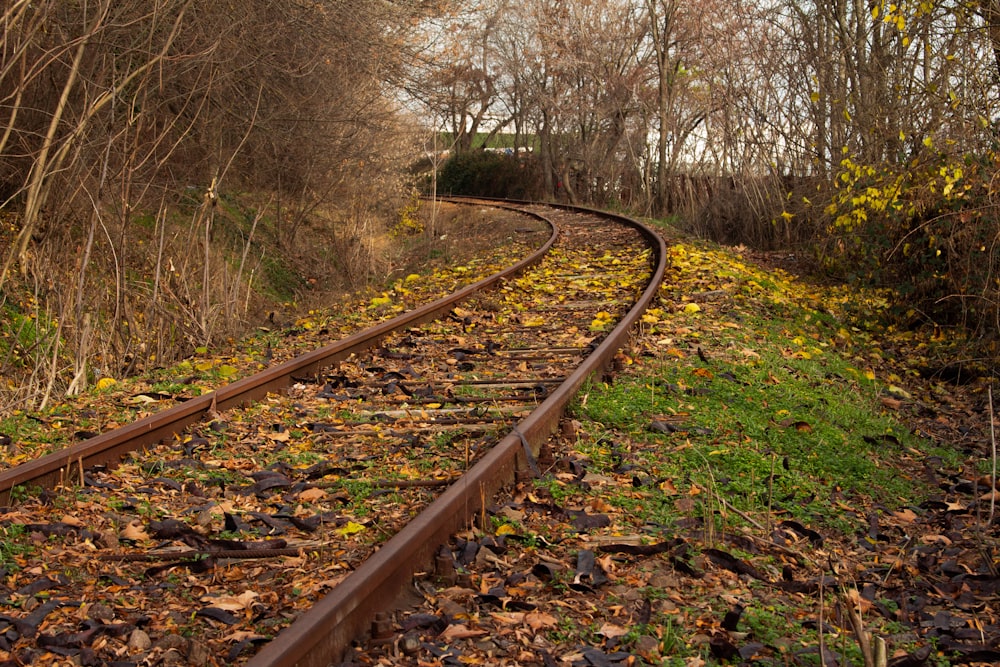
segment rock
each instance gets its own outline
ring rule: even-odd
[[[190,640],[178,634],[168,634],[156,641],[154,646],[165,651],[174,650],[178,651],[183,656],[189,651]]]
[[[641,635],[635,640],[634,649],[643,659],[653,662],[657,662],[659,658],[660,642],[658,638],[647,635]]]
[[[119,548],[120,544],[119,538],[116,532],[112,531],[102,531],[97,534],[96,542],[99,547],[107,549],[115,549]]]
[[[420,650],[422,646],[422,643],[418,635],[408,634],[401,640],[401,649],[404,655],[411,657],[417,654]]]
[[[671,574],[663,573],[656,573],[650,577],[647,583],[648,587],[663,589],[674,589],[678,587],[679,581],[678,577]]]
[[[135,651],[146,651],[153,645],[148,634],[144,631],[138,628],[135,628],[130,635],[128,641],[128,649]]]
[[[487,640],[476,641],[475,646],[477,650],[487,654],[487,656],[492,657],[497,652],[498,646],[491,640]]]
[[[189,664],[195,667],[203,667],[211,663],[213,657],[211,652],[205,644],[196,640],[191,640],[187,657]]]
[[[162,653],[159,664],[164,666],[181,665],[185,663],[185,660],[181,652],[180,652],[175,649],[171,649]]]
[[[90,619],[104,622],[109,622],[115,618],[115,611],[110,607],[100,603],[92,604],[87,611],[88,616]]]

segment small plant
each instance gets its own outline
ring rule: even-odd
[[[392,228],[391,233],[394,236],[399,236],[420,234],[425,230],[419,218],[418,213],[420,209],[420,203],[419,193],[413,191],[407,204],[400,210],[398,220]]]
[[[20,569],[16,558],[31,553],[35,549],[25,540],[27,533],[25,526],[21,524],[10,524],[5,526],[0,526],[0,567],[10,569]]]

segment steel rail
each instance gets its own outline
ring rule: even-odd
[[[173,437],[186,427],[201,420],[211,410],[223,411],[259,400],[290,385],[293,377],[314,373],[375,345],[395,330],[437,319],[462,301],[539,262],[549,250],[558,236],[557,228],[541,215],[520,211],[550,225],[550,236],[539,249],[510,267],[437,300],[419,307],[328,345],[170,408],[31,461],[0,471],[0,506],[9,505],[12,488],[29,485],[49,488],[82,475],[83,470],[92,466],[117,462],[128,453]]]
[[[293,665],[321,667],[341,660],[350,643],[368,630],[377,613],[390,608],[409,584],[415,572],[428,567],[440,545],[445,544],[451,535],[463,528],[500,489],[514,481],[518,471],[532,468],[541,446],[556,429],[567,404],[588,379],[605,370],[615,354],[625,343],[632,329],[655,297],[666,270],[667,253],[663,239],[643,223],[621,215],[564,205],[557,207],[603,216],[634,227],[648,240],[655,251],[655,266],[648,284],[639,298],[622,320],[567,379],[466,473],[322,599],[267,644],[247,663],[248,667],[287,667]],[[514,203],[492,202],[496,205],[514,208]]]

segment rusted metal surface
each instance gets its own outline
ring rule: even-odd
[[[572,338],[539,336],[524,349],[514,348],[481,354],[485,346],[467,343],[478,352],[462,351],[487,368],[489,359],[519,359],[519,363],[504,362],[470,378],[425,372],[434,363],[413,361],[419,371],[410,375],[428,384],[495,386],[523,396],[515,396],[503,419],[526,414],[505,438],[503,429],[488,439],[493,448],[483,448],[481,458],[471,459],[466,448],[464,474],[373,554],[351,561],[352,572],[251,659],[250,665],[324,665],[336,662],[355,639],[367,633],[376,614],[390,608],[401,591],[411,584],[415,572],[429,568],[437,551],[456,531],[464,529],[482,507],[524,470],[537,470],[535,459],[542,444],[557,427],[566,405],[587,379],[605,370],[658,290],[665,268],[665,246],[656,234],[639,223],[608,214],[586,211],[603,219],[618,219],[639,230],[655,252],[648,285],[630,290],[617,313],[624,311],[640,288],[643,293],[616,327],[599,342],[574,347]],[[292,379],[322,375],[322,370],[337,364],[339,374],[359,369],[358,382],[381,382],[382,375],[363,370],[374,366],[348,357],[381,343],[371,354],[382,365],[393,350],[393,331],[403,329],[407,338],[417,335],[408,328],[450,313],[457,303],[541,260],[556,238],[553,224],[553,235],[541,250],[508,270],[447,297],[264,372],[50,456],[0,474],[0,504],[8,502],[11,489],[18,484],[49,485],[82,477],[82,469],[115,461],[132,450],[170,439],[214,410],[220,412],[264,398],[269,392],[286,394],[281,399],[298,400],[294,393],[306,391]],[[395,390],[386,393],[375,384],[364,390],[385,400],[366,402],[367,410],[385,417],[401,403],[408,414],[427,395],[414,393],[398,399]],[[609,247],[608,224],[601,228],[596,219],[584,219],[577,230],[569,222],[567,238],[576,238],[584,250]],[[441,406],[426,405],[424,417],[397,428],[412,430],[453,428],[431,417]],[[537,205],[504,205],[543,220],[550,210]],[[371,415],[358,414],[353,420],[340,420],[338,427],[364,430]],[[458,405],[479,400],[479,392],[442,401],[437,388],[433,401]],[[627,257],[642,244],[637,233],[628,230]],[[534,355],[543,360],[538,377],[530,377]],[[525,346],[523,332],[541,330],[522,327],[515,333],[519,346]],[[335,429],[318,435],[324,439],[348,437]],[[326,563],[326,551],[310,554],[310,561]],[[479,422],[496,421],[478,407]],[[640,260],[643,276],[650,265],[644,251]],[[519,401],[526,406],[541,404],[533,413],[515,404]],[[562,313],[555,323],[573,322]],[[426,341],[428,350],[441,341]],[[460,415],[460,407],[447,409]],[[585,314],[582,329],[591,318]]]
[[[481,508],[500,488],[513,482],[516,472],[532,467],[541,445],[554,432],[569,401],[587,380],[605,370],[655,296],[666,269],[666,249],[662,239],[643,223],[622,216],[586,210],[636,227],[648,239],[655,252],[655,266],[648,284],[639,299],[622,320],[569,377],[508,435],[469,471],[316,605],[264,647],[247,665],[254,667],[323,666],[339,660],[352,641],[366,632],[377,613],[389,607],[410,583],[414,573],[429,566],[437,549],[455,532],[465,527]]]
[[[293,377],[311,374],[376,344],[392,331],[433,320],[445,314],[457,304],[540,261],[556,240],[558,231],[552,225],[550,237],[535,253],[506,269],[443,298],[403,314],[331,344],[163,411],[40,458],[0,472],[0,506],[9,503],[11,489],[21,485],[48,488],[80,475],[81,469],[118,461],[128,453],[173,437],[186,427],[201,420],[212,409],[221,411],[260,400],[271,392],[278,392],[290,385]],[[544,222],[544,217],[528,213]]]

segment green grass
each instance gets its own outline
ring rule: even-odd
[[[591,424],[579,446],[597,472],[608,472],[615,466],[616,447],[638,465],[638,471],[652,479],[670,480],[681,494],[693,485],[713,491],[741,510],[760,511],[768,508],[805,523],[845,529],[844,519],[832,508],[839,499],[900,508],[921,482],[899,474],[898,467],[882,463],[928,447],[878,408],[880,385],[808,335],[818,328],[831,326],[812,313],[807,319],[790,308],[785,318],[745,322],[739,330],[718,328],[701,331],[692,344],[705,350],[706,362],[680,344],[680,358],[668,356],[632,369],[613,384],[592,386],[574,408],[575,415]],[[623,494],[615,501],[642,520],[668,526],[676,514],[671,493],[659,498],[655,494],[639,502]],[[754,331],[757,354],[744,356],[731,352],[745,346],[742,331]],[[650,427],[657,420],[679,430],[665,434]],[[957,464],[957,453],[935,449],[933,453]]]
[[[27,538],[27,532],[25,526],[21,524],[11,524],[4,526],[0,526],[0,568],[13,569],[18,569],[17,557],[29,554],[34,550]]]

